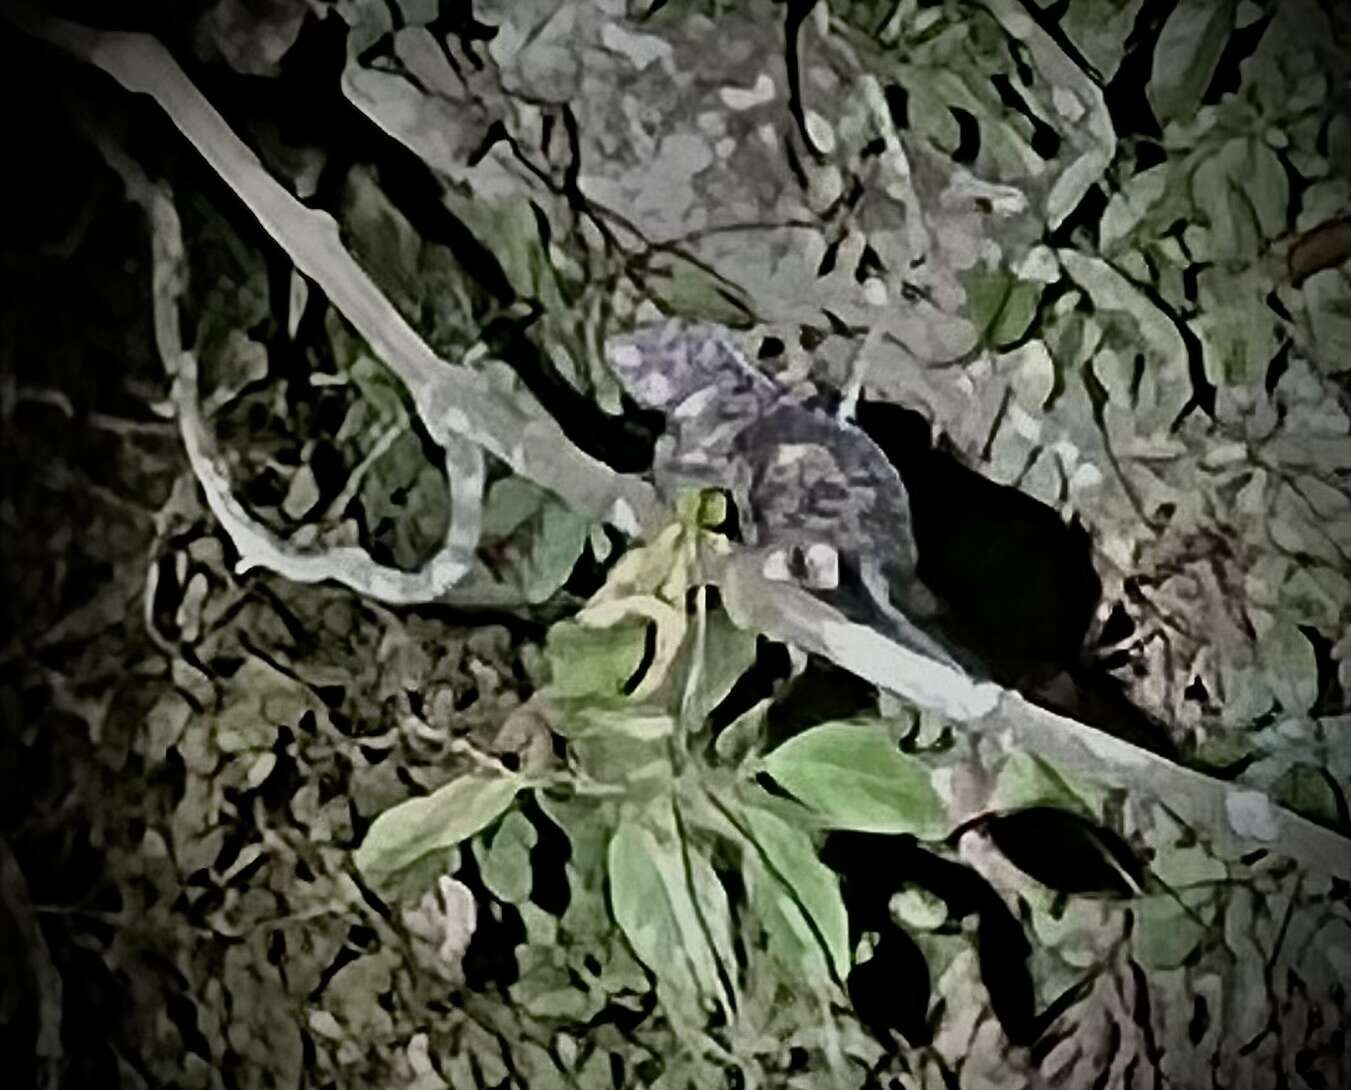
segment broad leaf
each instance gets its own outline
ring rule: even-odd
[[[1308,638],[1294,624],[1279,622],[1261,641],[1258,659],[1262,666],[1265,682],[1287,712],[1298,715],[1308,712],[1315,702],[1318,692],[1318,669],[1314,649]]]
[[[1205,936],[1207,928],[1188,911],[1188,907],[1206,920],[1213,914],[1213,907],[1208,902],[1209,892],[1190,891],[1180,893],[1177,900],[1167,893],[1153,895],[1145,898],[1134,907],[1135,923],[1133,946],[1136,957],[1147,968],[1162,970],[1177,968],[1185,962]]]
[[[521,904],[529,898],[532,880],[530,853],[538,838],[535,828],[525,816],[518,811],[507,815],[492,836],[491,843],[485,848],[480,846],[476,851],[484,884],[490,892],[501,900],[513,904]]]
[[[551,668],[550,692],[561,698],[603,699],[619,697],[642,663],[647,626],[639,619],[603,628],[585,626],[571,621],[561,622],[550,628],[545,652]]]
[[[485,828],[506,811],[525,782],[520,776],[506,774],[493,775],[475,772],[458,777],[427,796],[408,800],[380,814],[373,822],[355,856],[356,865],[370,881],[379,884],[428,854],[457,844]]]
[[[675,722],[664,712],[644,711],[636,707],[615,709],[581,708],[564,732],[570,737],[570,752],[582,770],[597,782],[620,785],[634,790],[644,781],[651,789],[670,783],[672,772],[670,758],[670,741]]]
[[[756,636],[737,627],[722,609],[714,609],[706,613],[704,646],[697,662],[698,674],[687,712],[692,726],[699,727],[728,694],[741,676],[754,663],[756,656]],[[692,632],[685,644],[676,667],[668,677],[672,710],[681,706],[692,669],[696,666],[697,645]]]
[[[668,675],[678,656],[688,628],[688,620],[683,608],[675,608],[655,596],[635,595],[628,597],[594,601],[576,617],[587,628],[607,629],[617,626],[630,626],[637,620],[647,620],[655,629],[655,645],[652,657],[631,695],[638,699],[645,699],[658,690]]]
[[[908,833],[927,838],[941,835],[946,825],[946,811],[931,783],[928,770],[922,763],[900,752],[879,724],[836,722],[813,728],[780,746],[766,757],[762,766],[781,786],[820,814],[828,825],[838,828],[881,833]]]
[[[1094,815],[1094,808],[1089,802],[1097,802],[1084,790],[1075,790],[1078,785],[1072,786],[1061,772],[1033,754],[1014,752],[1007,757],[999,769],[990,803],[992,809],[1009,810],[1038,805],[1050,805],[1073,810],[1086,817]]]
[[[1155,50],[1150,82],[1147,91],[1153,109],[1161,122],[1190,119],[1198,108],[1212,78],[1234,23],[1236,0],[1189,0],[1176,6],[1162,29]]]
[[[651,970],[683,1009],[705,1010],[722,994],[718,971],[718,954],[708,939],[718,928],[727,929],[725,892],[721,896],[723,919],[701,917],[701,908],[718,903],[719,894],[703,889],[698,904],[690,892],[690,885],[717,879],[711,872],[692,874],[687,868],[679,846],[670,835],[659,837],[642,821],[632,819],[622,824],[611,839],[608,860],[611,905],[614,917],[639,959]]]
[[[590,524],[552,493],[516,475],[497,482],[488,493],[483,514],[482,539],[477,553],[490,572],[490,579],[476,579],[476,583],[499,592],[504,602],[542,603],[567,581],[587,541]]]
[[[979,268],[968,271],[962,278],[967,295],[968,317],[981,333],[987,344],[999,348],[1014,342],[1025,333],[1033,318],[1041,291],[1041,284],[1020,280],[1003,269],[992,270]]]
[[[1333,374],[1344,368],[1347,360],[1351,358],[1351,287],[1342,271],[1335,269],[1325,269],[1306,279],[1301,294],[1305,309],[1316,362],[1324,370]]]
[[[790,971],[811,973],[823,966],[822,947],[837,978],[842,981],[847,977],[850,957],[847,914],[841,897],[838,876],[821,862],[807,834],[768,809],[751,804],[743,806],[741,814],[759,852],[748,853],[752,900],[761,907],[762,921],[771,932],[771,948],[784,955]],[[774,914],[766,916],[763,909],[772,905]],[[804,917],[810,920],[812,928],[803,928]]]

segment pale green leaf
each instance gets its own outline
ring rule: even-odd
[[[1249,139],[1236,137],[1228,141],[1219,149],[1203,158],[1192,176],[1190,188],[1193,200],[1202,213],[1208,226],[1209,257],[1218,258],[1250,257],[1258,253],[1262,232],[1259,214],[1248,191],[1252,143]],[[1261,199],[1268,205],[1275,194],[1265,194]],[[1283,219],[1284,207],[1278,213]]]
[[[370,881],[378,883],[413,864],[426,855],[455,845],[485,828],[507,810],[524,784],[522,777],[509,774],[487,774],[475,772],[458,777],[426,796],[405,801],[380,814],[372,824],[355,855],[356,866]]]
[[[763,905],[766,896],[773,899],[780,914],[801,916],[811,921],[810,946],[824,951],[839,981],[847,976],[849,964],[848,921],[836,874],[818,860],[813,843],[806,833],[764,807],[745,805],[741,813],[759,851],[750,861],[754,863],[752,897]],[[798,972],[820,960],[802,956],[787,967]],[[782,903],[782,894],[788,894],[787,906]]]
[[[738,287],[715,275],[707,268],[671,251],[662,251],[654,254],[650,261],[649,275],[661,282],[662,299],[672,312],[733,326],[744,324],[751,312]]]
[[[1036,806],[1054,806],[1070,810],[1085,817],[1095,817],[1095,810],[1086,797],[1087,791],[1081,792],[1072,787],[1062,773],[1034,754],[1015,752],[1010,754],[999,769],[989,807],[996,810],[1013,810]]]
[[[724,980],[734,982],[737,975],[737,964],[732,938],[732,917],[726,889],[717,875],[705,851],[699,850],[696,844],[689,852],[688,858],[690,882],[699,914],[701,928],[711,943],[716,960],[723,968],[725,977],[718,980],[720,987]],[[668,885],[676,880],[676,876],[669,871],[666,876]]]
[[[1330,779],[1327,769],[1300,762],[1291,767],[1276,781],[1272,793],[1276,801],[1305,816],[1331,826],[1336,826],[1341,820],[1338,796],[1335,789],[1335,779]]]
[[[595,599],[576,617],[584,626],[603,630],[645,622],[655,631],[655,643],[650,660],[632,694],[637,700],[647,699],[661,689],[680,654],[690,623],[683,607],[678,608],[652,594]]]
[[[622,695],[625,685],[638,669],[643,657],[646,625],[641,619],[601,628],[585,626],[572,621],[560,622],[549,630],[546,645],[546,656],[551,668],[550,692],[561,698],[610,698]]]
[[[1198,108],[1212,78],[1234,23],[1236,0],[1190,0],[1175,6],[1161,32],[1155,48],[1152,71],[1147,93],[1155,113],[1161,122],[1190,119]]]
[[[1302,289],[1311,335],[1314,361],[1324,372],[1333,373],[1345,370],[1351,357],[1351,282],[1343,270],[1334,268],[1320,271],[1305,281]]]
[[[1274,238],[1285,232],[1289,198],[1289,180],[1279,158],[1270,146],[1258,139],[1250,139],[1248,143],[1247,169],[1239,182],[1255,212],[1263,238]]]
[[[1060,20],[1060,27],[1081,52],[1097,69],[1105,80],[1111,80],[1121,61],[1142,0],[1072,0]]]
[[[531,889],[532,879],[530,852],[537,839],[536,830],[529,820],[518,811],[507,815],[493,834],[490,845],[485,849],[481,847],[474,853],[479,857],[481,875],[487,889],[500,900],[513,904],[519,904],[527,900]]]
[[[580,709],[565,731],[570,737],[570,753],[580,769],[597,782],[625,786],[631,791],[642,785],[651,790],[669,783],[672,778],[670,742],[675,721],[663,712],[654,713],[635,709]]]
[[[691,670],[698,667],[697,683],[687,710],[692,724],[702,724],[709,714],[721,703],[744,672],[754,663],[756,655],[756,636],[737,627],[723,610],[718,609],[706,613],[703,651],[699,663],[695,663],[696,641],[688,638],[682,652],[679,666],[669,676],[670,694],[674,708],[683,699]]]
[[[1133,936],[1134,955],[1145,967],[1160,970],[1179,968],[1192,953],[1205,935],[1207,928],[1168,894],[1157,894],[1138,900],[1133,909],[1136,921]],[[1204,920],[1213,913],[1213,908],[1205,900],[1205,894],[1183,894],[1179,897]]]
[[[721,994],[717,957],[689,887],[690,876],[678,845],[670,835],[659,837],[639,819],[623,822],[610,841],[608,862],[611,905],[614,917],[639,959],[654,973],[670,994],[684,1009],[706,1009]]]
[[[1132,176],[1111,199],[1104,211],[1099,228],[1099,240],[1104,251],[1129,233],[1163,195],[1170,172],[1170,164],[1162,164]]]
[[[947,823],[945,810],[923,763],[897,750],[881,726],[863,723],[837,722],[815,727],[782,744],[764,759],[764,770],[795,797],[818,812],[829,826],[865,831],[915,834],[925,838],[942,835]]]
[[[1198,845],[1187,847],[1167,847],[1157,852],[1150,866],[1151,872],[1168,886],[1180,890],[1196,887],[1209,886],[1224,880],[1228,874],[1224,864]]]
[[[489,602],[538,604],[548,599],[566,582],[585,546],[590,528],[589,523],[552,493],[518,476],[502,479],[489,490],[484,509],[479,557],[491,557],[491,563],[475,574],[473,583],[459,593],[464,596],[476,595]]]
[[[1260,643],[1258,655],[1266,683],[1287,712],[1298,714],[1305,713],[1312,707],[1318,692],[1318,670],[1313,645],[1294,624],[1283,622],[1277,624]]]

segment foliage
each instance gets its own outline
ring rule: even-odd
[[[236,570],[237,544],[204,504],[184,450],[155,308],[167,279],[180,291],[173,325],[199,366],[200,406],[242,509],[297,551],[356,547],[393,569],[416,569],[455,522],[456,508],[414,393],[321,289],[294,268],[174,129],[16,32],[1,42],[6,98],[19,103],[4,259],[4,593],[13,628],[0,655],[0,910],[17,987],[0,999],[4,1054],[43,1085],[622,1086],[1113,1085],[1145,1074],[1174,1085],[1342,1085],[1350,931],[1345,887],[1267,856],[1228,860],[1151,799],[1120,794],[894,702],[777,729],[831,686],[797,657],[766,685],[766,641],[733,625],[709,576],[720,497],[688,496],[666,529],[629,548],[504,460],[490,457],[473,575],[438,602],[390,609],[348,591]],[[1105,587],[1097,654],[1198,765],[1343,830],[1348,822],[1348,403],[1351,285],[1338,241],[1351,191],[1345,11],[1311,2],[820,3],[798,29],[792,78],[781,4],[564,4],[224,0],[142,13],[287,191],[337,222],[342,243],[434,353],[557,414],[573,441],[607,453],[639,436],[600,348],[613,329],[667,310],[753,329],[765,370],[830,388],[851,380],[853,329],[882,328],[865,376],[870,393],[916,406],[968,464],[1085,521]],[[182,223],[181,269],[152,262],[159,233],[129,200],[127,160],[172,199]],[[865,867],[839,872],[821,850],[850,832],[871,837]],[[868,972],[890,984],[868,1007]]]

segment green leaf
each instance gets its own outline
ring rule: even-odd
[[[697,685],[689,710],[691,724],[702,724],[710,713],[721,703],[744,672],[754,663],[756,655],[756,636],[737,627],[723,610],[718,609],[706,613],[705,639]],[[673,708],[679,707],[691,670],[694,666],[695,640],[687,637],[677,668],[673,670],[668,680],[670,701]]]
[[[1262,236],[1268,239],[1277,237],[1285,231],[1289,199],[1289,182],[1287,174],[1274,150],[1263,141],[1253,138],[1248,141],[1247,168],[1243,177],[1238,180],[1254,210]]]
[[[1305,280],[1302,290],[1312,342],[1314,361],[1323,372],[1335,373],[1346,369],[1346,360],[1351,359],[1351,284],[1341,269],[1324,269]]]
[[[1260,642],[1257,658],[1262,667],[1265,681],[1286,712],[1298,715],[1305,713],[1313,706],[1318,694],[1318,669],[1313,645],[1293,623],[1280,622]]]
[[[1147,94],[1156,115],[1162,124],[1172,120],[1186,121],[1194,115],[1213,76],[1228,37],[1234,26],[1235,0],[1189,0],[1175,7],[1164,25],[1155,48],[1152,71]]]
[[[1224,881],[1227,876],[1225,865],[1199,846],[1185,847],[1171,847],[1160,850],[1151,862],[1150,871],[1163,882],[1178,890],[1212,885]]]
[[[502,901],[519,905],[528,899],[532,881],[530,851],[537,839],[536,830],[529,820],[518,811],[507,815],[493,834],[490,844],[485,850],[481,845],[475,854],[479,857],[481,875],[487,889]]]
[[[992,810],[1011,810],[1043,805],[1063,807],[1086,817],[1096,816],[1095,810],[1086,797],[1069,784],[1064,776],[1047,762],[1033,754],[1013,752],[1003,763],[999,770],[989,806]]]
[[[1060,28],[1108,82],[1112,79],[1125,53],[1141,0],[1071,0],[1060,19]]]
[[[1106,250],[1133,230],[1148,212],[1162,197],[1172,169],[1169,164],[1162,164],[1132,176],[1110,200],[1104,212],[1099,229],[1100,246]]]
[[[1290,768],[1277,780],[1272,793],[1276,801],[1310,818],[1331,826],[1337,826],[1341,820],[1337,794],[1326,770],[1306,763],[1299,763]]]
[[[614,823],[617,809],[613,803],[589,796],[573,795],[553,795],[546,791],[538,791],[535,797],[545,815],[567,834],[571,847],[570,867],[584,883],[599,886],[604,878],[610,833]]]
[[[572,982],[566,969],[550,961],[540,961],[522,973],[521,977],[510,989],[512,1001],[536,1018],[584,1022],[593,1017],[604,1006],[605,994],[601,988],[582,989]]]
[[[762,920],[771,936],[771,949],[777,949],[790,971],[810,973],[825,964],[820,955],[828,958],[838,980],[844,981],[849,971],[848,921],[836,874],[820,862],[809,835],[761,806],[747,805],[740,811],[760,853],[748,856],[752,900],[761,907]],[[787,928],[774,929],[775,916],[790,923]],[[816,930],[800,926],[803,919],[809,919]],[[769,903],[773,906],[773,915],[762,914]],[[803,946],[804,929],[809,941]]]
[[[744,299],[744,292],[739,286],[718,278],[705,267],[673,252],[659,252],[650,257],[648,275],[660,282],[663,301],[672,312],[735,327],[744,325],[752,312]]]
[[[1145,967],[1161,970],[1178,968],[1183,964],[1206,934],[1207,927],[1196,919],[1169,894],[1158,894],[1144,898],[1136,903],[1133,909],[1136,921],[1132,945],[1136,956]],[[1202,891],[1178,894],[1180,899],[1205,920],[1214,913],[1207,899],[1209,895]]]
[[[923,837],[940,836],[948,824],[944,807],[932,785],[925,765],[895,748],[880,725],[839,722],[818,726],[799,735],[775,749],[763,760],[764,769],[791,794],[818,812],[831,827],[887,833],[910,833]]]
[[[1253,755],[1253,745],[1249,739],[1234,734],[1222,734],[1206,738],[1197,746],[1193,756],[1194,762],[1203,769],[1219,770]]]
[[[997,318],[988,333],[988,340],[995,348],[1004,348],[1021,338],[1031,325],[1043,288],[1039,283],[1014,279],[1010,285],[1006,298]]]
[[[477,202],[479,237],[489,241],[503,271],[520,298],[538,300],[547,314],[566,306],[566,301],[559,291],[559,277],[540,233],[539,223],[529,201],[523,197],[514,196],[497,202]]]
[[[379,815],[372,824],[355,855],[356,866],[373,883],[379,884],[429,854],[455,845],[485,828],[506,811],[525,782],[522,777],[510,774],[495,775],[475,772],[458,777],[426,796],[401,803]]]
[[[589,522],[574,512],[553,493],[515,475],[497,482],[489,491],[484,508],[480,556],[493,556],[492,583],[510,593],[513,599],[533,604],[545,601],[566,582],[586,543],[590,527]]]
[[[1031,324],[1042,289],[1039,283],[1020,280],[1004,269],[975,268],[962,275],[962,282],[967,294],[968,317],[981,333],[986,343],[998,349],[1019,339]]]
[[[732,919],[727,892],[706,854],[692,844],[688,857],[690,881],[700,916],[702,929],[709,939],[717,962],[723,967],[727,981],[734,982],[737,975],[737,964],[732,938]],[[674,880],[674,875],[667,873],[668,883]],[[718,982],[721,987],[724,980],[720,978]]]
[[[601,783],[622,785],[632,790],[644,782],[650,788],[668,784],[673,776],[670,758],[670,741],[674,727],[674,719],[664,712],[645,711],[637,707],[612,709],[584,707],[578,709],[562,732],[570,738],[569,749],[572,756],[587,775]]]
[[[1284,170],[1274,152],[1261,140],[1236,136],[1202,159],[1190,178],[1190,195],[1209,227],[1207,256],[1219,258],[1254,258],[1260,253],[1264,239],[1278,235],[1285,230],[1289,186]]]
[[[689,889],[698,882],[718,881],[712,872],[692,874],[686,867],[678,842],[670,832],[660,837],[642,820],[630,820],[622,824],[611,839],[609,851],[610,898],[614,917],[636,954],[683,1009],[693,1011],[707,1010],[722,991],[718,973],[718,956],[708,937],[719,927],[728,928],[725,893],[721,895],[723,919],[717,919],[718,894],[703,889],[698,904]],[[701,909],[712,905],[715,919],[701,918]]]
[[[644,637],[649,629],[655,636],[650,657],[631,694],[635,699],[647,700],[662,689],[680,655],[690,623],[682,604],[680,609],[654,595],[627,595],[622,597],[594,598],[577,617],[577,622],[589,628],[608,629],[636,624],[644,624]]]
[[[1247,384],[1263,376],[1277,346],[1278,323],[1271,311],[1258,303],[1260,296],[1244,290],[1250,286],[1227,278],[1228,297],[1208,307],[1190,323],[1202,342],[1207,375],[1218,384]]]
[[[551,667],[550,691],[560,698],[611,698],[621,696],[625,685],[637,670],[643,659],[647,623],[639,618],[602,628],[582,625],[573,621],[560,622],[550,629],[546,641],[546,657]]]

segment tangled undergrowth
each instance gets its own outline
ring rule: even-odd
[[[553,489],[548,444],[464,453],[336,294],[302,274],[247,200],[151,104],[16,30],[0,41],[6,100],[19,103],[3,253],[4,646],[0,648],[0,1049],[16,1085],[50,1087],[466,1087],[1350,1085],[1351,890],[1343,872],[1223,847],[1148,792],[1115,788],[892,696],[747,624],[718,567],[731,550],[720,496],[688,494],[639,542]],[[815,5],[654,5],[649,18],[614,5],[221,2],[143,16],[294,201],[334,216],[345,248],[426,346],[523,408],[465,428],[527,427],[542,404],[572,445],[626,475],[645,470],[659,425],[626,400],[602,363],[605,332],[657,309],[732,323],[779,380],[848,389],[852,334],[880,320],[866,395],[921,408],[946,458],[1082,520],[1100,587],[1082,662],[1135,702],[1144,741],[1345,835],[1348,831],[1348,289],[1344,215],[1351,193],[1351,124],[1332,91],[1346,82],[1345,16],[1313,4],[1065,4]],[[473,573],[429,602],[382,602],[360,585],[268,570],[354,546],[386,573],[410,573],[437,554]],[[1045,684],[1037,699],[1090,716],[1099,704]],[[479,522],[472,549],[459,548],[468,505]]]

